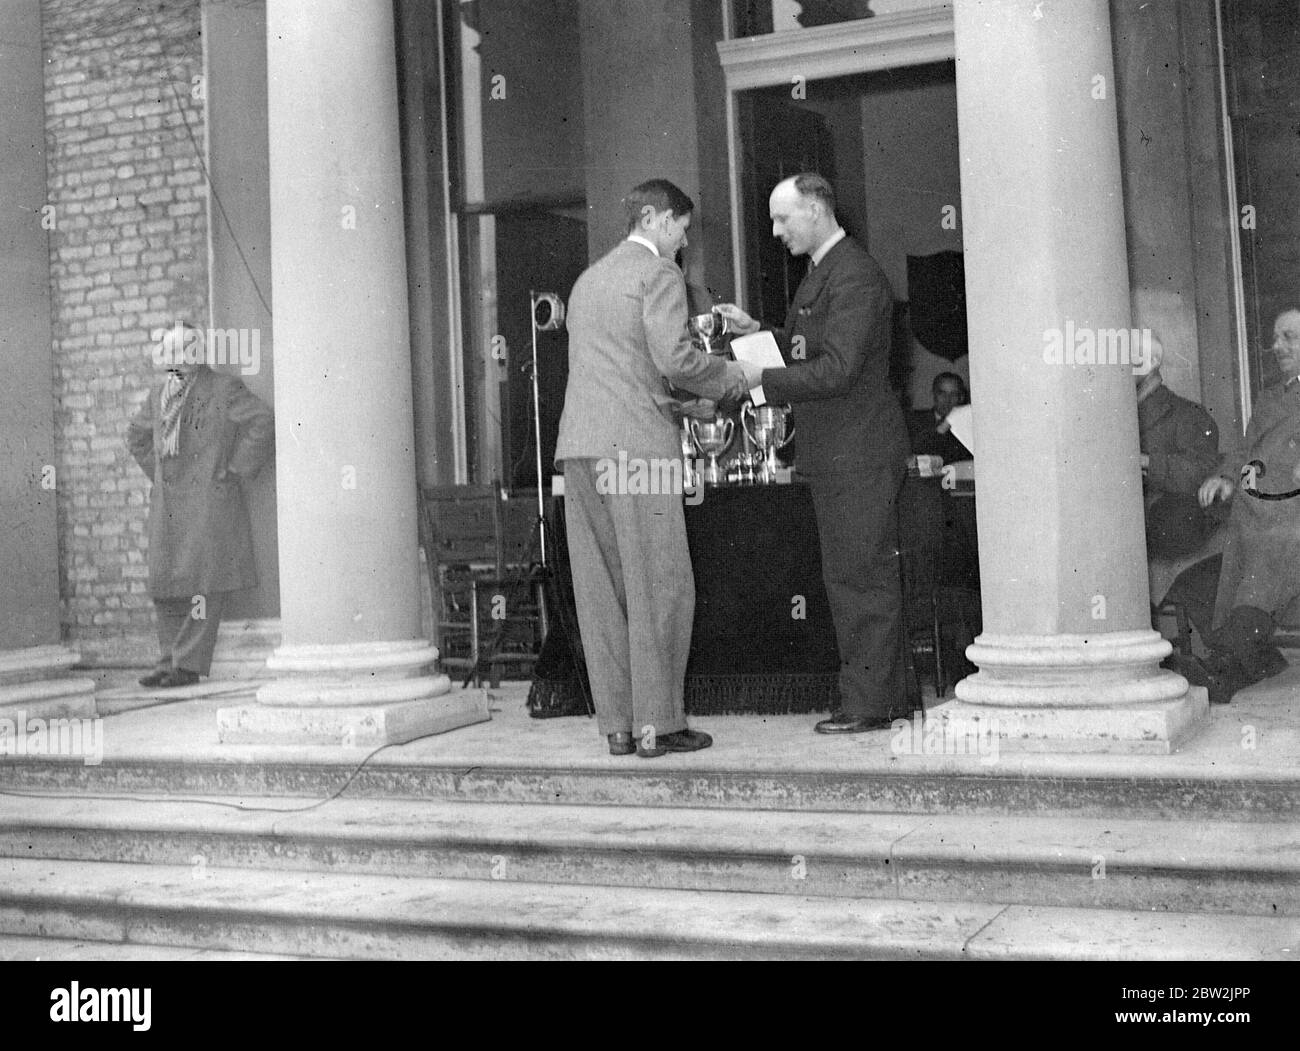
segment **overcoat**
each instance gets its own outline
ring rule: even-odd
[[[177,456],[161,457],[159,400],[163,383],[156,384],[128,427],[129,451],[153,482],[149,516],[150,592],[156,598],[187,598],[212,591],[238,590],[256,586],[250,522],[240,480],[254,476],[273,452],[273,413],[239,378],[201,366],[181,414]]]
[[[1238,486],[1232,505],[1215,610],[1215,627],[1221,624],[1235,606],[1250,606],[1280,615],[1300,591],[1300,497],[1276,501],[1260,500],[1240,490],[1240,467],[1256,459],[1267,469],[1255,484],[1259,492],[1282,493],[1297,488],[1293,473],[1300,462],[1300,383],[1293,379],[1288,386],[1276,384],[1262,391],[1257,398],[1242,446],[1225,458],[1222,473]]]
[[[1149,455],[1149,465],[1144,481],[1147,508],[1162,494],[1195,494],[1206,478],[1213,474],[1219,464],[1218,429],[1212,417],[1203,407],[1172,392],[1161,384],[1138,404],[1140,452]]]

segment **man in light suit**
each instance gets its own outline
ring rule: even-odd
[[[209,672],[217,634],[229,592],[256,586],[250,521],[240,482],[255,475],[273,453],[274,427],[272,411],[235,376],[214,371],[208,364],[207,346],[200,331],[182,322],[166,331],[155,351],[155,363],[166,369],[164,380],[154,386],[128,428],[128,449],[152,482],[149,519],[149,582],[157,616],[161,656],[157,667],[139,681],[145,686],[164,689],[192,685]]]
[[[743,393],[756,381],[759,370],[696,351],[687,333],[687,286],[672,257],[686,242],[694,202],[670,181],[652,180],[635,187],[626,198],[629,237],[583,273],[574,286],[568,306],[569,374],[555,457],[564,472],[567,534],[579,623],[600,731],[607,736],[610,754],[648,757],[708,747],[710,736],[687,729],[683,693],[694,611],[694,584],[683,514],[681,448],[667,383],[712,400]],[[661,484],[675,476],[675,486]]]
[[[820,536],[823,571],[841,659],[840,709],[814,727],[820,733],[854,733],[888,727],[892,719],[912,714],[904,692],[897,503],[906,468],[908,437],[902,410],[888,380],[893,299],[887,278],[875,260],[838,225],[833,188],[822,176],[806,172],[782,181],[772,191],[769,204],[774,236],[781,238],[793,255],[809,255],[812,263],[790,306],[784,330],[775,330],[787,367],[763,370],[762,385],[768,402],[792,404],[799,434],[798,472],[810,487]],[[741,335],[756,331],[761,325],[733,304],[718,307]]]

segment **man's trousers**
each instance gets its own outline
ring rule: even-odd
[[[681,494],[636,495],[598,492],[599,461],[590,459],[565,460],[565,519],[578,618],[600,733],[630,732],[641,738],[650,727],[656,735],[685,730],[684,682],[691,641],[695,595]]]
[[[189,598],[154,598],[161,655],[158,667],[171,667],[191,671],[205,676],[209,673],[219,627],[228,595],[224,590],[205,593],[201,606]]]
[[[841,707],[846,714],[857,717],[910,718],[910,704],[905,694],[902,624],[902,595],[898,546],[898,500],[905,473],[901,465],[897,468],[882,467],[857,474],[803,476],[810,486],[820,538],[823,574],[841,661],[839,680]]]

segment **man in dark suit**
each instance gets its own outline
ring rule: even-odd
[[[578,618],[600,731],[607,737],[611,755],[638,754],[645,758],[708,747],[710,736],[687,729],[683,693],[693,620],[695,593],[683,511],[681,446],[668,384],[712,400],[741,395],[757,382],[761,370],[697,351],[687,334],[687,285],[672,257],[686,243],[694,202],[667,180],[652,180],[635,188],[625,200],[629,237],[584,272],[575,284],[568,304],[569,374],[555,457],[564,472],[566,525]]]
[[[784,329],[776,333],[787,367],[764,370],[760,381],[768,401],[792,403],[799,434],[798,472],[811,488],[820,536],[823,570],[841,661],[839,681],[841,708],[815,727],[819,733],[856,733],[890,726],[891,719],[912,714],[904,692],[897,502],[909,444],[902,411],[888,381],[893,299],[884,271],[856,241],[847,237],[836,219],[833,188],[821,175],[806,173],[779,182],[769,200],[774,236],[781,238],[793,255],[810,255],[811,267],[795,294]],[[718,307],[741,335],[758,330],[760,324],[733,304]]]
[[[165,378],[152,389],[128,428],[128,449],[152,482],[149,519],[149,582],[157,616],[161,656],[157,668],[139,681],[147,687],[168,688],[192,685],[209,672],[217,633],[229,592],[256,586],[250,522],[240,482],[256,474],[272,453],[274,437],[273,412],[236,377],[210,369],[203,334],[182,323],[166,331],[155,351],[155,361],[166,369]]]

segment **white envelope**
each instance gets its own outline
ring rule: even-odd
[[[733,338],[729,347],[738,361],[755,364],[763,368],[784,368],[785,364],[778,345],[771,331],[761,331],[752,334]],[[756,407],[767,403],[761,385],[750,391],[752,401]]]

